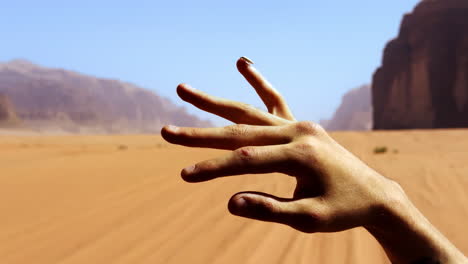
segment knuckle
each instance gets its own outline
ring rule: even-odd
[[[236,156],[243,162],[247,162],[253,159],[253,158],[256,153],[256,149],[253,147],[243,147],[236,150],[235,151]]]
[[[301,140],[291,144],[288,151],[291,159],[298,165],[305,165],[306,167],[313,166],[319,164],[321,158],[321,154],[317,142],[315,142],[314,138],[307,138],[309,139]]]
[[[229,126],[227,128],[227,133],[231,136],[243,136],[247,134],[248,129],[248,125],[240,124],[239,125],[235,125]]]
[[[303,140],[305,141],[301,141],[294,144],[294,148],[297,150],[301,152],[306,152],[306,153],[314,151],[315,148],[313,142],[312,142],[309,140]]]
[[[317,152],[317,147],[314,141],[312,140],[301,140],[301,141],[294,144],[293,146],[296,152],[300,153],[301,156],[305,156],[308,159],[312,159],[316,156]]]
[[[295,126],[296,132],[301,135],[307,135],[316,136],[322,134],[324,131],[324,129],[318,124],[314,122],[308,121],[302,121],[295,124]]]

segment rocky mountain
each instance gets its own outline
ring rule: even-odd
[[[404,16],[398,37],[388,43],[384,52],[382,65],[375,73],[373,78],[372,95],[374,129],[441,128],[468,127],[468,0],[423,0],[417,6],[412,13]]]
[[[15,60],[0,65],[0,92],[7,96],[16,108],[16,113],[26,127],[37,130],[55,130],[76,133],[158,133],[163,125],[170,124],[185,126],[210,126],[209,122],[201,120],[194,116],[187,113],[184,109],[173,104],[169,100],[149,91],[132,84],[110,79],[101,79],[61,69],[52,69],[39,66],[24,60]]]
[[[372,117],[371,94],[370,85],[363,85],[363,86],[353,89],[345,94],[340,105],[330,120],[325,120],[321,121],[322,125],[328,130],[370,130],[372,127]]]

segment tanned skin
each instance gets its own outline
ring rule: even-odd
[[[203,161],[182,170],[181,175],[186,182],[201,182],[227,176],[279,172],[296,178],[297,184],[292,198],[280,198],[266,193],[250,192],[241,192],[233,195],[228,204],[229,211],[234,215],[259,220],[284,224],[306,233],[325,232],[336,232],[358,227],[364,227],[378,240],[393,263],[430,264],[436,263],[451,264],[468,263],[467,258],[425,218],[419,210],[414,206],[398,183],[381,175],[332,139],[322,127],[312,122],[297,122],[282,96],[253,66],[250,60],[241,57],[236,63],[239,71],[253,87],[267,107],[268,112],[264,112],[249,105],[211,96],[184,84],[177,86],[177,92],[181,99],[201,109],[234,122],[236,125],[218,128],[195,128],[167,126],[162,129],[162,135],[168,142],[190,147],[209,148],[232,150],[226,155],[210,160]]]

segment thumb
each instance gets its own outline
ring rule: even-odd
[[[235,215],[252,219],[270,222],[274,222],[288,225],[302,232],[311,233],[319,231],[325,222],[326,216],[323,203],[316,198],[311,198],[299,200],[280,198],[269,194],[254,192],[246,192],[233,195],[228,204],[228,208],[231,213]]]

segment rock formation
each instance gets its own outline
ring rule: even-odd
[[[468,127],[468,0],[424,0],[418,4],[412,13],[404,16],[398,37],[387,44],[384,52],[382,65],[373,76],[372,95],[374,129],[446,128]]]
[[[371,94],[370,85],[364,85],[347,92],[343,97],[340,105],[330,120],[321,121],[322,125],[328,130],[370,130],[372,127],[372,117]]]
[[[187,113],[184,109],[173,104],[169,100],[159,96],[152,92],[128,83],[107,79],[101,79],[65,70],[44,68],[23,60],[15,60],[8,63],[0,64],[0,91],[9,97],[16,109],[17,114],[26,126],[43,131],[48,129],[76,133],[159,133],[161,127],[166,124],[172,124],[184,126],[210,126],[209,122],[201,120],[194,116]]]

